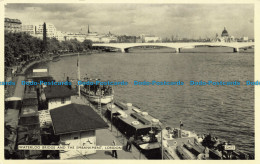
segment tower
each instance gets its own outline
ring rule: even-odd
[[[88,35],[90,33],[89,26],[88,24]]]

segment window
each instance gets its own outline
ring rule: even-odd
[[[65,98],[62,98],[61,100],[61,104],[65,104]]]

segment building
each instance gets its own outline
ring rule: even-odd
[[[159,37],[146,36],[145,38],[144,36],[144,42],[147,43],[152,43],[161,42],[161,38]]]
[[[56,33],[55,38],[59,41],[65,41],[65,33],[64,33],[60,31],[56,31]]]
[[[51,117],[53,125],[54,134],[60,136],[60,145],[68,145],[75,148],[78,146],[96,146],[96,129],[104,129],[109,127],[100,116],[89,106],[77,104],[70,104],[64,106],[53,109],[50,112]],[[84,150],[76,150],[60,151],[60,159],[67,159],[80,156],[97,153],[95,149],[86,149]]]
[[[67,40],[72,40],[76,39],[77,41],[82,42],[86,39],[86,34],[80,33],[66,33],[64,37],[66,41]]]
[[[213,39],[213,41],[218,42],[235,42],[236,40],[234,36],[230,36],[228,32],[224,26],[224,30],[222,32],[220,38],[217,33],[215,39]]]
[[[52,109],[60,107],[66,105],[71,104],[71,96],[76,94],[74,92],[66,86],[62,85],[51,85],[46,87],[45,86],[44,91],[45,95],[47,103],[48,103],[48,110],[52,110]]]
[[[52,24],[50,23],[46,23],[46,27],[47,35],[48,38],[55,38],[56,36],[56,27]],[[36,25],[36,27],[35,32],[36,36],[42,36],[43,34],[43,24],[38,24],[40,25]]]
[[[22,23],[19,19],[15,19],[5,18],[4,26],[4,30],[8,32],[14,32],[12,33],[21,32],[22,30]]]
[[[113,36],[104,36],[100,37],[100,42],[104,43],[108,43],[115,42],[113,43],[117,42],[117,38]]]
[[[221,37],[228,37],[229,36],[228,32],[224,26],[224,30],[222,32]]]
[[[162,42],[162,39],[159,37],[157,37],[153,35],[142,34],[141,33],[140,38],[142,41],[142,42],[149,43]]]
[[[35,35],[36,31],[36,26],[32,25],[22,25],[22,32],[24,32],[30,35]]]

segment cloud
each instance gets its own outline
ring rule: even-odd
[[[57,29],[61,31],[78,32],[82,29],[86,30],[89,24],[92,30],[101,33],[106,33],[110,31],[116,34],[126,34],[138,35],[144,33],[155,34],[163,37],[167,36],[176,35],[184,37],[197,37],[212,36],[222,31],[224,26],[228,29],[229,33],[236,34],[241,34],[252,37],[254,36],[254,31],[253,27],[254,21],[254,6],[250,4],[170,4],[90,4],[55,4],[9,4],[5,6],[6,10],[5,15],[11,18],[18,18],[25,24],[37,22],[48,22],[54,24]]]

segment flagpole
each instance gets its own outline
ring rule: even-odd
[[[80,81],[80,71],[79,58],[79,53],[78,51],[77,64],[78,78],[78,82]],[[79,83],[78,84],[78,92],[79,98],[81,95],[80,91],[80,87]]]

